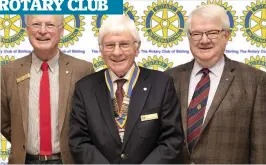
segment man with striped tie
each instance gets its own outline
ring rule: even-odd
[[[186,26],[191,52],[195,59],[190,62],[176,67],[167,72],[173,77],[178,96],[181,102],[181,112],[184,134],[185,132],[184,153],[185,163],[210,164],[229,164],[266,163],[266,157],[265,153],[266,147],[266,126],[265,122],[266,110],[266,73],[241,63],[231,60],[224,55],[225,49],[230,36],[229,19],[226,12],[223,7],[211,4],[212,5],[204,5],[194,10],[187,19]]]

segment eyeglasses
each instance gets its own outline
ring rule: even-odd
[[[221,32],[226,31],[223,29],[219,30],[212,30],[205,32],[196,32],[190,33],[190,37],[195,41],[198,41],[202,39],[203,35],[203,34],[207,34],[205,35],[210,39],[216,39]]]
[[[120,46],[119,47],[122,51],[126,51],[131,50],[133,46],[137,41],[123,41],[125,42],[115,43],[104,43],[101,45],[99,46],[103,46],[103,50],[107,52],[111,52],[115,50],[116,45]]]
[[[57,25],[50,23],[46,23],[37,22],[33,23],[26,26],[32,27],[30,28],[34,31],[39,31],[42,27],[43,25],[48,32],[53,32],[58,28],[64,24],[61,24]]]

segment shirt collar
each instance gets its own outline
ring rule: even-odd
[[[110,74],[111,79],[113,83],[117,80],[120,79],[126,79],[128,81],[130,78],[130,76],[132,72],[135,68],[135,64],[134,63],[124,77],[121,78],[117,76],[114,72],[109,69],[108,70]]]
[[[213,75],[217,76],[215,77],[219,76],[219,72],[220,74],[222,70],[223,72],[223,69],[225,62],[224,56],[222,56],[222,57],[213,67],[209,68],[210,72],[214,74]],[[202,68],[198,63],[196,60],[195,60],[192,72],[193,75],[196,76]]]
[[[57,66],[58,66],[59,54],[59,50],[58,52],[52,59],[47,62],[49,66],[50,71],[53,73],[54,73]],[[41,66],[43,62],[43,61],[38,58],[34,52],[32,52],[32,64],[33,66],[36,70],[38,73],[41,69]]]

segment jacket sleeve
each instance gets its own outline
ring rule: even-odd
[[[250,137],[251,140],[250,145],[250,154],[251,152],[250,163],[253,164],[265,164],[266,162],[266,157],[265,153],[266,149],[266,142],[265,144],[266,138],[266,126],[265,122],[266,112],[266,74],[264,71],[261,75],[260,80],[257,87],[253,109],[253,113],[251,118]]]
[[[77,82],[77,84],[74,93],[72,105],[72,111],[70,115],[70,128],[69,143],[70,151],[74,160],[75,163],[80,164],[109,164],[109,163],[105,157],[101,154],[92,142],[92,139],[90,133],[88,129],[87,121],[86,112],[84,105],[82,96],[79,87]]]
[[[5,78],[6,78],[5,74],[6,68],[1,67],[1,133],[10,143],[11,141],[11,123],[10,108],[9,108],[7,92]]]

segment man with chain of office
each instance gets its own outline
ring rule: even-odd
[[[136,65],[135,58],[138,55],[140,46],[140,37],[137,29],[133,21],[127,16],[121,15],[119,16],[111,16],[106,19],[100,27],[98,40],[101,53],[103,59],[108,68],[86,77],[77,82],[73,98],[73,110],[70,116],[70,134],[69,139],[70,149],[75,162],[76,163],[126,164],[138,164],[143,163],[150,164],[161,163],[159,164],[178,163],[181,161],[180,154],[183,144],[183,134],[181,126],[181,120],[179,103],[175,91],[172,78],[164,73],[157,71],[143,68]]]

